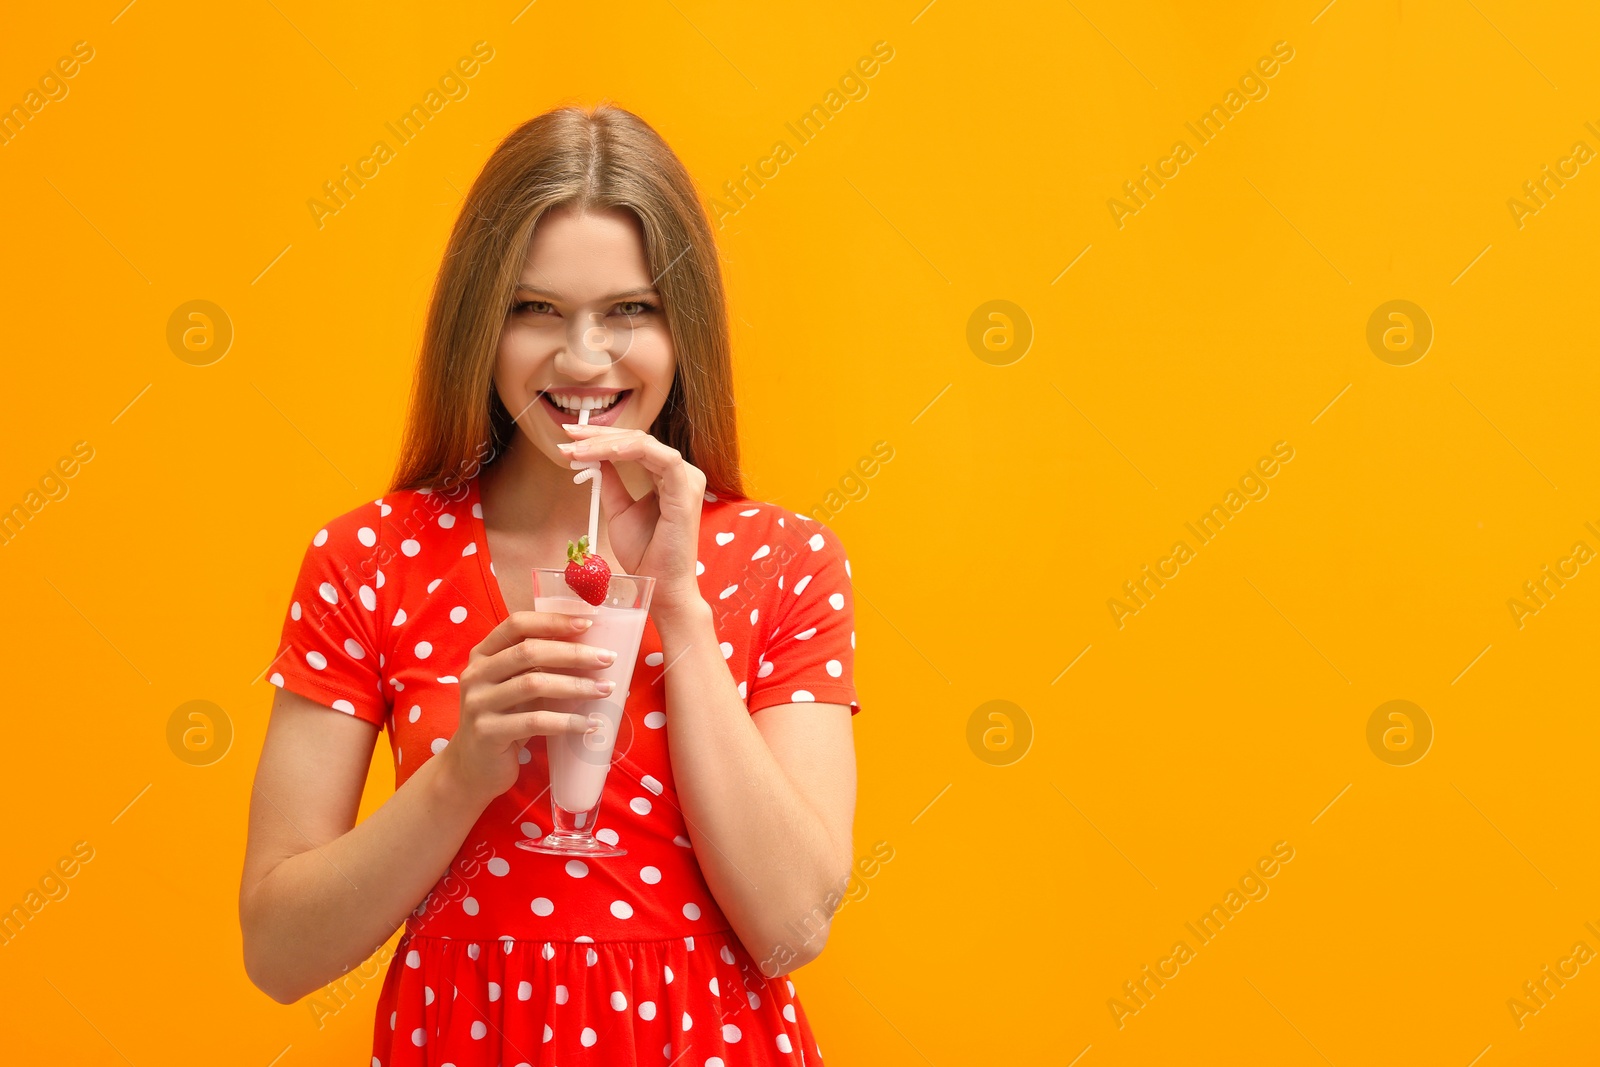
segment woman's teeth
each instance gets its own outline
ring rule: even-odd
[[[554,404],[566,412],[577,414],[583,410],[602,411],[616,403],[623,394],[618,393],[603,397],[575,397],[561,394],[547,393]]]

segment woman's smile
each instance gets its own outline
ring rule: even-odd
[[[633,393],[633,389],[597,388],[568,388],[555,387],[539,393],[540,407],[546,411],[557,424],[566,425],[579,421],[579,412],[584,406],[590,409],[589,425],[609,426],[614,424]]]

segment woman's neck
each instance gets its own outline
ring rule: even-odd
[[[492,517],[493,526],[508,533],[535,536],[559,531],[587,531],[590,491],[589,483],[573,484],[574,471],[557,466],[520,435],[516,435],[505,452],[484,470],[480,477],[480,496],[487,519]]]

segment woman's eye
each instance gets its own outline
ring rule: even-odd
[[[628,317],[633,317],[657,311],[656,305],[647,302],[634,300],[621,302],[617,306],[620,313]],[[636,309],[630,311],[628,308]]]
[[[513,313],[541,313],[550,307],[549,302],[538,300],[514,302],[511,309]]]

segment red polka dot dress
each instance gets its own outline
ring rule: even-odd
[[[597,821],[597,837],[627,849],[623,857],[572,860],[518,849],[514,842],[551,829],[545,738],[528,741],[517,785],[488,804],[445,873],[410,916],[387,971],[374,1021],[373,1067],[572,1067],[625,1064],[719,1067],[821,1063],[821,1056],[776,946],[743,946],[707,888],[679,806],[667,743],[673,709],[666,704],[660,638],[651,620],[644,635]],[[447,745],[458,724],[459,676],[473,647],[507,616],[484,531],[476,478],[452,490],[398,492],[345,513],[316,533],[303,559],[269,680],[331,709],[388,729],[398,786]],[[840,541],[827,526],[771,504],[705,496],[697,571],[727,665],[749,710],[810,701],[857,705],[853,679],[853,605],[849,564]]]

